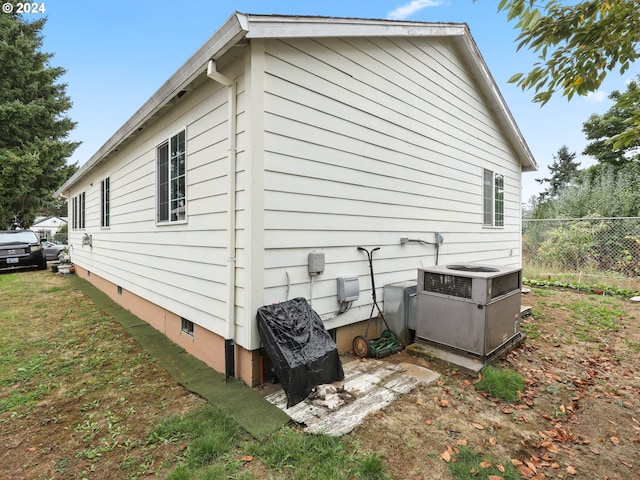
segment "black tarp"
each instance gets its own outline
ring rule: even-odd
[[[336,344],[325,328],[321,319],[304,298],[297,298],[280,303],[261,307],[257,312],[258,329],[265,349],[273,365],[277,377],[287,396],[287,409],[307,398],[315,386],[342,380],[344,375]]]

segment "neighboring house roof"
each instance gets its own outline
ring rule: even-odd
[[[68,218],[64,217],[52,216],[45,217],[37,217],[31,227],[58,227],[67,223],[68,223]]]
[[[512,145],[524,171],[532,171],[538,168],[532,155],[471,35],[467,24],[457,23],[434,23],[369,19],[306,16],[259,15],[235,12],[159,89],[54,195],[64,195],[70,187],[100,163],[110,157],[160,115],[164,109],[170,107],[201,76],[206,73],[216,76],[215,62],[233,47],[242,43],[245,39],[260,38],[367,37],[446,37],[453,40],[477,80],[506,136]],[[220,74],[220,83],[227,80]]]

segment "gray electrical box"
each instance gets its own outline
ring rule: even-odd
[[[325,257],[324,253],[311,252],[308,256],[308,269],[309,275],[313,276],[321,274],[324,272],[325,264]]]
[[[359,280],[357,276],[350,277],[341,277],[337,278],[337,297],[339,303],[347,303],[352,302],[358,300],[360,288],[359,287]]]
[[[397,283],[384,285],[383,295],[384,305],[384,315],[388,322],[390,328],[405,346],[413,341],[413,334],[415,331],[415,322],[417,302],[417,281],[406,281]]]

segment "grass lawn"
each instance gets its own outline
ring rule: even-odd
[[[234,421],[175,383],[153,358],[149,357],[123,329],[82,294],[70,286],[67,278],[42,271],[0,273],[0,420],[3,449],[0,453],[0,478],[57,479],[69,478],[108,479],[166,478],[174,479],[253,478],[325,478],[388,479],[380,455],[363,452],[337,438],[305,435],[286,427],[259,443]]]
[[[454,479],[633,479],[640,462],[640,305],[618,296],[585,294],[565,289],[532,287],[532,293],[523,297],[523,304],[531,305],[533,314],[521,322],[526,342],[494,365],[496,369],[482,379],[468,377],[452,367],[401,352],[384,359],[391,362],[412,362],[440,372],[439,382],[419,387],[364,421],[354,432],[339,438],[304,434],[292,427],[283,428],[260,442],[220,411],[180,386],[108,315],[70,285],[69,278],[44,271],[23,271],[0,274],[0,478],[17,479],[218,479]]]

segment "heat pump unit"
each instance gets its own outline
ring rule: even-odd
[[[455,351],[477,357],[484,361],[500,351],[503,346],[520,340],[521,269],[475,264],[461,264],[423,268],[418,270],[416,334],[417,340],[446,347]]]

